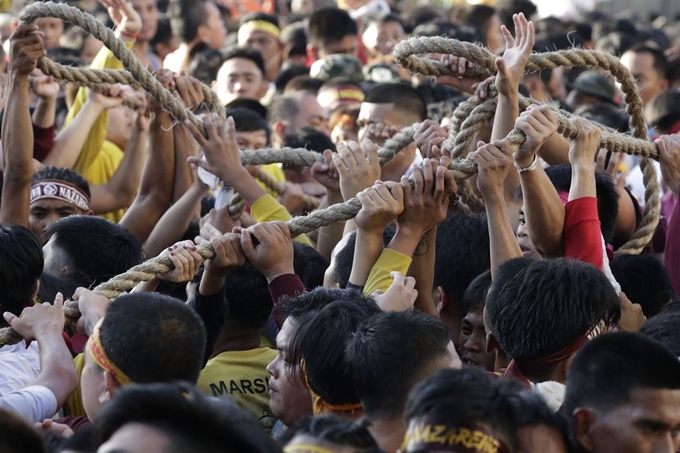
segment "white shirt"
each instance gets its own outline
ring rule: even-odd
[[[30,386],[9,394],[0,398],[0,408],[16,413],[31,423],[38,423],[54,416],[57,411],[57,401],[56,397],[51,390],[43,386]]]
[[[33,341],[27,348],[24,340],[14,345],[7,345],[0,348],[0,397],[5,396],[13,392],[24,388],[27,384],[38,376],[40,372],[40,355],[37,341]]]

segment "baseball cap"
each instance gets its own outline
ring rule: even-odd
[[[347,77],[353,82],[358,83],[363,81],[362,64],[358,58],[350,55],[336,54],[338,55],[329,55],[313,63],[309,72],[310,77],[326,81],[339,77]]]
[[[619,101],[617,92],[614,86],[608,82],[607,78],[595,71],[586,71],[578,76],[572,85],[571,88],[586,94],[612,103],[618,105]]]

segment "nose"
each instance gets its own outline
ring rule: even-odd
[[[277,356],[274,360],[267,365],[266,370],[272,377],[277,378],[278,376],[278,370],[276,365],[277,365],[278,358]]]
[[[473,333],[467,340],[464,345],[465,349],[471,352],[478,353],[482,351],[482,345],[478,336]]]
[[[677,449],[677,445],[671,432],[668,432],[664,435],[659,437],[653,448],[652,453],[676,453]]]
[[[517,236],[523,238],[529,237],[528,236],[526,226],[525,224],[520,223],[517,228]]]

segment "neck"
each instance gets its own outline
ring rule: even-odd
[[[133,47],[136,51],[142,54],[144,54],[148,51],[149,47],[149,41],[147,40],[137,39]]]
[[[215,342],[211,358],[223,352],[236,351],[243,351],[256,349],[260,346],[262,330],[261,328],[234,328],[225,324],[225,329],[223,329]]]
[[[371,420],[371,424],[369,430],[379,446],[381,450],[387,453],[394,453],[401,448],[406,431],[403,416],[400,416],[389,419],[380,418]]]

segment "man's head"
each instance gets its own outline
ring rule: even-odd
[[[405,35],[404,29],[401,21],[398,16],[391,14],[382,18],[372,21],[363,33],[362,38],[363,43],[372,58],[378,58],[387,56],[391,57],[394,46],[404,39]]]
[[[336,148],[329,136],[309,127],[305,127],[292,136],[288,136],[284,142],[284,146],[294,148],[304,148],[321,154],[327,149],[335,152]],[[283,166],[287,181],[298,184],[305,184],[305,189],[307,193],[314,192],[322,195],[325,194],[325,188],[312,176],[311,167],[300,165],[285,165]]]
[[[227,104],[235,99],[242,98],[246,98],[258,100],[266,94],[268,88],[267,83],[264,77],[265,69],[265,64],[262,55],[256,50],[248,48],[231,48],[224,55],[224,60],[218,72],[216,81],[213,86],[216,90],[219,97],[223,104]]]
[[[650,126],[654,127],[657,132],[661,134],[672,134],[680,132],[680,89],[674,88],[663,91],[648,104],[645,109],[645,114],[647,121]]]
[[[656,342],[638,334],[618,332],[600,336],[583,347],[573,360],[567,378],[567,387],[563,411],[571,420],[573,437],[582,451],[590,453],[627,453],[676,452],[680,446],[680,362],[677,356]]]
[[[667,61],[662,51],[652,47],[646,46],[635,46],[624,53],[621,57],[621,63],[626,66],[636,80],[638,88],[644,106],[652,101],[660,92],[668,88],[667,71]]]
[[[243,17],[240,22],[240,26],[238,32],[238,45],[250,47],[260,52],[265,62],[265,78],[272,82],[282,65],[283,45],[279,39],[281,32],[279,27],[278,20],[275,16],[263,13],[253,13]]]
[[[341,110],[345,111],[354,110],[360,107],[365,98],[363,91],[358,83],[347,77],[338,77],[325,82],[318,91],[317,99],[321,106],[326,109],[331,113],[337,110]]]
[[[94,424],[93,438],[100,451],[124,451],[130,453],[177,453],[199,451],[203,453],[234,453],[238,452],[261,453],[271,453],[280,452],[274,441],[265,434],[253,419],[234,404],[224,400],[208,398],[191,385],[184,383],[136,385],[121,390],[114,400],[104,408]]]
[[[501,21],[496,9],[488,5],[481,4],[477,4],[469,7],[464,14],[465,22],[476,27],[480,32],[484,34],[488,48],[493,51],[497,51],[503,48],[504,44],[503,36],[501,33]]]
[[[268,121],[274,134],[273,140],[281,144],[285,139],[285,137],[295,134],[304,127],[310,127],[329,136],[330,132],[328,128],[328,114],[319,104],[314,94],[302,91],[282,95],[273,99],[268,111]]]
[[[466,289],[477,276],[490,268],[490,250],[488,228],[486,216],[482,215],[478,216],[456,215],[449,217],[438,226],[437,233],[436,252],[434,278],[434,289],[437,293],[435,299],[441,319],[449,326],[453,338],[458,339],[460,332],[456,331],[462,316],[460,309]]]
[[[46,235],[47,230],[56,222],[62,218],[74,215],[92,215],[89,205],[91,196],[88,182],[79,174],[67,168],[50,166],[41,171],[35,173],[32,178],[30,197],[29,220],[29,228],[40,240],[44,244],[49,239]]]
[[[492,334],[502,350],[515,361],[518,368],[529,381],[538,383],[550,380],[561,382],[565,380],[568,361],[586,341],[615,325],[620,315],[620,308],[617,294],[603,273],[591,265],[571,259],[535,260],[519,258],[507,262],[500,266],[486,300],[485,314]]]
[[[516,14],[523,13],[526,18],[531,21],[537,19],[538,8],[536,6],[531,0],[500,0],[495,6],[502,24],[506,26],[511,33],[515,36],[516,35],[514,26],[513,15]]]
[[[33,304],[33,299],[38,291],[38,280],[43,271],[43,255],[41,247],[36,238],[27,228],[17,225],[0,226],[0,291],[2,295],[0,302],[0,312],[8,311],[18,316],[24,308]]]
[[[228,272],[225,281],[225,296],[228,302],[228,307],[225,321],[221,333],[233,335],[239,331],[255,330],[255,337],[259,338],[264,327],[271,313],[273,305],[266,278],[251,263]]]
[[[449,330],[442,322],[431,316],[418,311],[386,312],[377,314],[362,324],[350,338],[346,346],[346,359],[351,369],[352,384],[360,400],[365,413],[372,419],[398,420],[402,418],[407,396],[412,387],[440,369],[452,367],[453,355],[448,348],[451,343]]]
[[[259,114],[252,110],[247,108],[235,108],[227,110],[227,116],[231,116],[235,122],[236,138],[239,149],[254,150],[263,148],[269,145],[269,128],[267,122]]]
[[[492,283],[491,272],[487,270],[474,279],[465,292],[460,307],[461,325],[460,340],[459,344],[461,359],[464,364],[480,367],[488,371],[494,371],[495,357],[495,352],[488,352],[487,345],[487,338],[483,318],[484,307],[488,291]]]
[[[159,16],[157,4],[157,0],[131,0],[130,2],[136,12],[140,15],[142,23],[142,27],[139,34],[139,40],[150,42],[153,39],[158,28],[158,22]]]
[[[665,265],[653,255],[642,255],[626,255],[618,256],[611,264],[612,273],[617,281],[620,282],[622,290],[632,303],[640,304],[644,314],[648,318],[658,315],[669,302],[673,296],[673,288]]]
[[[331,290],[321,287],[285,301],[276,308],[281,315],[287,316],[276,339],[278,354],[276,358],[268,365],[267,370],[271,376],[269,381],[270,395],[270,406],[274,415],[287,426],[291,426],[302,417],[312,414],[311,394],[303,382],[302,371],[299,364],[293,364],[290,355],[291,344],[300,319],[307,314],[319,310],[337,300],[345,300],[361,296],[355,291],[336,289]]]
[[[170,18],[173,35],[177,36],[183,43],[190,45],[194,45],[198,43],[203,43],[213,49],[219,49],[224,45],[226,34],[226,29],[218,8],[211,0],[173,0],[168,7],[168,14]]]
[[[279,441],[286,444],[285,451],[296,452],[306,451],[356,453],[382,453],[370,432],[366,422],[356,422],[332,415],[322,415],[324,416],[307,417],[301,420],[287,431]]]
[[[59,220],[46,231],[49,238],[43,249],[45,260],[45,272],[67,276],[76,281],[82,286],[87,287],[98,284],[126,271],[144,260],[141,241],[123,227],[102,218],[93,216],[72,216]]]
[[[586,71],[578,76],[572,85],[571,90],[567,97],[566,102],[575,110],[587,105],[605,103],[614,104],[618,104],[616,88],[611,84],[606,77],[594,71]]]
[[[109,306],[104,317],[95,328],[88,341],[85,354],[85,363],[81,378],[83,404],[88,417],[94,420],[102,405],[110,400],[117,389],[131,383],[143,384],[147,383],[185,381],[195,384],[202,368],[205,349],[205,329],[201,320],[193,310],[179,300],[156,293],[139,293],[117,297]]]
[[[313,12],[309,18],[307,26],[307,36],[308,40],[307,49],[307,54],[308,58],[314,61],[328,55],[337,54],[345,54],[357,56],[358,46],[358,29],[356,24],[347,12],[338,8],[329,7],[319,9]]]
[[[290,367],[301,366],[304,381],[314,398],[314,414],[331,413],[353,416],[361,407],[357,391],[351,380],[350,368],[345,348],[346,343],[362,322],[381,311],[373,300],[352,298],[347,300],[337,300],[316,312],[307,313],[297,320],[297,327],[290,346]]]
[[[661,314],[650,319],[642,327],[639,332],[643,335],[662,344],[675,355],[680,357],[680,312],[670,312]]]

